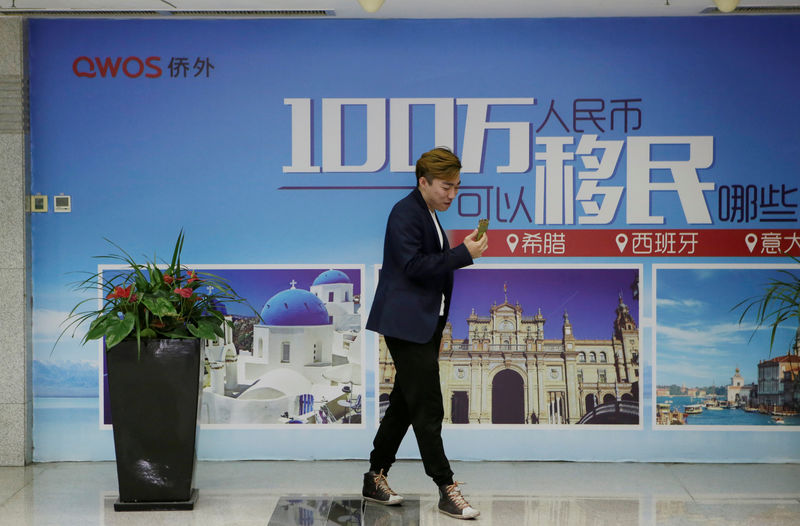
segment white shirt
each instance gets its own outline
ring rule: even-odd
[[[429,214],[430,212],[433,222],[434,226],[438,235],[440,250],[443,249],[443,235],[438,223],[435,212],[429,208]],[[445,297],[442,293],[442,297],[440,309],[440,316],[444,316],[445,302]]]

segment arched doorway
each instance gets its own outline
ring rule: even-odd
[[[464,424],[469,423],[469,399],[467,391],[454,391],[451,398],[451,422],[455,424]]]
[[[503,424],[524,424],[524,384],[523,379],[517,372],[508,369],[500,372],[494,377],[492,384],[492,423]]]
[[[585,403],[586,411],[587,413],[591,411],[596,407],[597,403],[597,398],[596,394],[592,393],[589,394],[585,396]]]

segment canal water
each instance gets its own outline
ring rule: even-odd
[[[770,415],[761,414],[757,412],[747,412],[742,409],[709,410],[704,407],[702,414],[691,414],[687,416],[686,421],[687,425],[725,425],[748,426],[761,425],[779,427],[800,425],[800,416],[783,417],[785,424],[777,424]],[[683,411],[686,404],[702,404],[704,399],[685,396],[672,396],[664,397],[658,396],[656,402],[661,403],[671,402],[671,408]]]

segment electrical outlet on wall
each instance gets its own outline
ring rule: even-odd
[[[30,212],[48,212],[48,196],[39,194],[30,196]]]

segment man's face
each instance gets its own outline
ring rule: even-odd
[[[423,177],[419,179],[419,188],[426,203],[430,209],[443,212],[449,208],[457,193],[460,185],[460,177],[452,181],[448,181],[441,179],[435,177],[430,184],[426,178]]]

